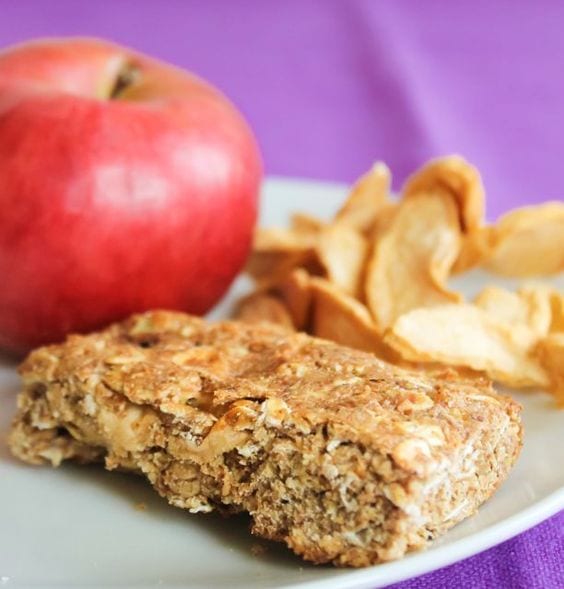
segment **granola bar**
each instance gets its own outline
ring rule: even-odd
[[[424,547],[430,540],[473,513],[498,488],[515,461],[521,445],[520,407],[508,397],[498,395],[486,380],[465,380],[448,371],[432,375],[394,368],[365,353],[266,324],[210,323],[184,314],[158,311],[135,316],[95,334],[69,337],[65,343],[35,350],[21,365],[24,388],[10,436],[11,452],[28,463],[58,465],[68,458],[82,462],[103,461],[108,469],[128,469],[143,473],[158,492],[172,504],[195,512],[250,512],[253,534],[286,543],[294,552],[315,563],[363,566],[404,556],[406,552]]]

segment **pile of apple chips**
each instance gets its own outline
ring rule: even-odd
[[[564,272],[564,202],[554,202],[513,210],[491,225],[484,222],[484,192],[478,171],[459,156],[432,161],[407,180],[399,199],[390,197],[390,171],[380,162],[358,180],[340,210],[329,223],[304,214],[294,214],[290,228],[259,229],[247,270],[257,284],[255,292],[240,302],[236,316],[246,321],[269,321],[373,353],[395,364],[433,367],[449,366],[467,373],[483,374],[507,386],[550,389],[564,406],[564,295],[537,278]],[[485,287],[472,302],[448,286],[449,277],[478,266],[501,276],[537,279],[513,292],[496,286]]]

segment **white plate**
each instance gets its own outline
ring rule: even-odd
[[[106,472],[100,467],[65,466],[57,470],[24,466],[10,457],[4,443],[0,445],[0,587],[54,586],[59,588],[80,586],[233,588],[288,587],[337,589],[379,587],[438,568],[474,554],[506,539],[536,524],[564,507],[564,472],[562,468],[564,438],[563,413],[556,411],[550,396],[542,393],[516,394],[516,398],[525,406],[526,442],[518,464],[497,494],[472,518],[453,529],[426,551],[409,556],[401,561],[353,571],[307,565],[281,546],[269,544],[263,556],[252,556],[251,547],[258,542],[248,534],[246,518],[223,519],[216,516],[194,516],[165,504],[140,477]],[[263,224],[284,224],[290,211],[298,209],[325,216],[334,212],[344,193],[344,188],[336,185],[300,181],[272,180],[266,184],[262,220]],[[0,368],[0,431],[4,437],[14,410],[18,381],[13,366],[6,362]],[[478,288],[484,277],[474,273],[458,281],[458,286],[469,294]],[[243,292],[247,284],[240,280],[227,299],[212,315],[219,316],[225,313],[236,292]]]

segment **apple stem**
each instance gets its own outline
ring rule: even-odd
[[[108,97],[109,100],[118,100],[128,88],[139,78],[140,70],[134,65],[126,62],[120,69],[116,77]]]

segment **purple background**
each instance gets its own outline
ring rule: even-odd
[[[527,2],[475,0],[471,2],[427,1],[301,1],[231,0],[219,1],[97,0],[91,3],[74,0],[0,0],[0,46],[39,36],[88,34],[110,38],[190,69],[216,84],[240,107],[256,131],[263,152],[267,173],[351,182],[376,159],[385,159],[394,173],[396,187],[427,158],[457,151],[481,169],[488,194],[488,215],[492,218],[511,207],[549,199],[564,199],[564,1]],[[463,562],[395,587],[407,588],[564,588],[564,518],[562,514],[509,542]]]

